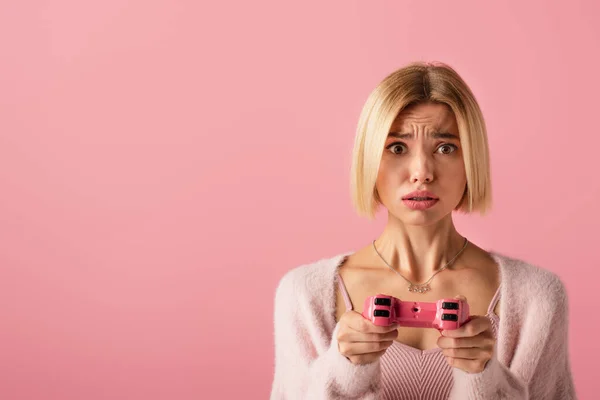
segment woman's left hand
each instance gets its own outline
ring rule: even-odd
[[[491,322],[487,317],[479,316],[471,316],[470,321],[455,330],[449,330],[443,331],[437,343],[450,366],[458,368],[469,373],[479,373],[483,371],[487,363],[493,356],[496,341],[493,334]],[[465,300],[464,296],[457,296],[457,298]]]

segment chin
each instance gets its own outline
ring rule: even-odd
[[[405,225],[420,226],[428,226],[433,225],[441,221],[443,219],[441,218],[409,218],[405,219],[401,219],[404,223]]]
[[[451,216],[453,210],[442,210],[434,206],[433,208],[427,210],[419,211],[412,210],[407,208],[403,205],[401,205],[399,210],[394,210],[395,212],[391,213],[393,217],[407,225],[420,226],[426,226],[435,224]],[[435,205],[439,206],[440,204]]]
[[[417,215],[415,212],[412,216],[410,212],[404,212],[400,213],[393,214],[394,217],[406,225],[421,226],[426,226],[431,225],[437,223],[443,219],[443,216],[436,212],[419,212]]]

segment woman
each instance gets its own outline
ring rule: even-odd
[[[388,222],[380,236],[360,249],[340,254],[291,269],[279,282],[275,298],[275,369],[271,399],[514,399],[575,399],[568,349],[568,300],[563,283],[555,274],[521,260],[480,248],[457,231],[452,220],[452,211],[485,214],[491,203],[490,171],[486,128],[481,111],[472,92],[458,74],[446,64],[413,63],[388,75],[370,95],[360,117],[355,143],[351,173],[353,202],[359,214],[373,219],[379,206],[387,208]],[[470,307],[470,320],[458,329],[440,332],[436,329],[399,326],[380,327],[361,315],[364,299],[377,294],[387,294],[405,301],[433,302],[443,298],[463,298]]]

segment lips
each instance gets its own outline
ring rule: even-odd
[[[402,197],[403,200],[423,201],[432,200],[438,200],[438,197],[436,196],[432,193],[428,191],[414,191]]]
[[[431,198],[428,196],[409,196],[402,200],[404,205],[413,210],[426,210],[433,207],[440,201],[436,198]]]

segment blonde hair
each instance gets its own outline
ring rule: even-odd
[[[491,184],[488,143],[485,122],[480,108],[471,90],[454,69],[443,63],[413,62],[393,72],[383,79],[370,94],[362,110],[358,123],[352,156],[351,173],[351,194],[353,206],[359,215],[374,220],[378,207],[382,204],[375,186],[384,145],[393,122],[401,111],[411,105],[428,102],[445,104],[452,110],[457,122],[463,153],[467,183],[465,193],[455,210],[466,214],[476,212],[484,215],[491,207]]]

